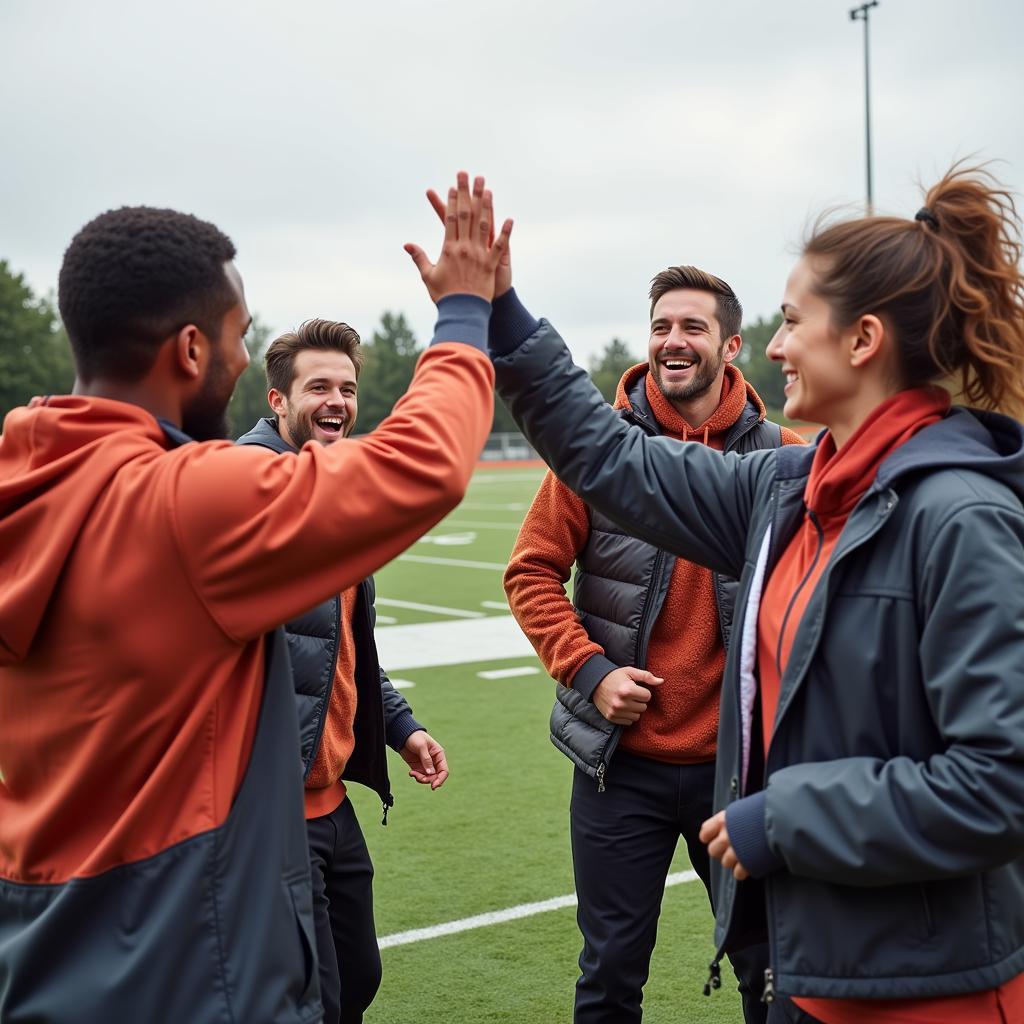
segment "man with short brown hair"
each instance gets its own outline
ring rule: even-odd
[[[284,625],[292,664],[300,733],[314,911],[325,1024],[359,1024],[381,981],[381,961],[376,938],[372,900],[373,866],[351,801],[346,799],[346,782],[360,782],[375,791],[382,801],[384,821],[393,802],[387,770],[385,741],[405,759],[415,780],[437,789],[449,775],[443,749],[414,718],[408,704],[381,669],[373,634],[375,617],[373,580],[371,576]],[[309,441],[327,447],[350,436],[357,420],[358,376],[363,359],[358,332],[345,323],[316,318],[274,340],[265,355],[269,402],[276,416],[262,419],[237,443],[262,446],[278,453],[297,452]]]
[[[548,472],[525,519],[504,578],[509,606],[558,686],[551,722],[552,742],[575,763],[570,819],[579,924],[584,939],[573,1019],[579,1024],[625,1024],[641,1020],[642,989],[647,977],[666,876],[681,834],[696,873],[709,886],[709,861],[698,831],[712,809],[719,697],[736,583],[624,534],[614,523],[593,510]],[[652,280],[649,359],[624,373],[614,403],[625,418],[651,434],[663,434],[731,453],[802,442],[798,435],[766,420],[763,403],[734,364],[741,347],[742,308],[730,285],[692,265],[667,268]],[[748,1023],[765,1019],[760,999],[767,948],[759,945],[734,956]],[[564,590],[576,562],[573,602]]]

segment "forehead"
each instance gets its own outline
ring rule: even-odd
[[[717,298],[713,293],[694,289],[683,288],[670,290],[659,298],[652,312],[652,321],[657,319],[678,320],[689,318],[697,318],[714,322],[717,312]]]
[[[344,353],[333,350],[304,349],[296,354],[293,366],[293,384],[302,385],[306,382],[316,379],[324,379],[334,384],[339,384],[356,381],[355,367],[350,357]]]

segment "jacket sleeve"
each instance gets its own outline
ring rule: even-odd
[[[926,695],[945,750],[922,762],[903,757],[886,760],[859,757],[786,767],[769,776],[763,820],[770,848],[794,874],[845,884],[872,886],[964,876],[1007,863],[1024,853],[1024,559],[1024,513],[996,504],[975,504],[952,511],[934,537],[922,544],[923,567],[919,568],[917,601],[921,625],[919,656]]]
[[[395,557],[444,517],[461,500],[490,427],[493,414],[492,373],[486,356],[469,345],[448,343],[431,346],[420,359],[412,383],[389,417],[372,433],[325,447],[308,443],[299,453],[268,457],[266,451],[228,444],[183,445],[168,482],[168,504],[182,559],[200,599],[223,632],[241,642],[257,636],[360,581]]]
[[[402,693],[394,687],[383,667],[378,666],[384,717],[386,740],[393,749],[400,752],[411,734],[426,728],[414,718],[411,708]],[[367,581],[368,587],[368,609],[371,625],[371,633],[375,631],[376,623],[375,601],[376,597],[375,582],[371,576]]]
[[[605,401],[584,370],[574,365],[564,342],[547,321],[538,322],[509,305],[518,302],[511,291],[495,302],[489,345],[495,365],[498,392],[532,444],[559,478],[589,505],[605,514],[628,532],[671,553],[738,579],[743,567],[747,532],[759,483],[767,480],[774,468],[774,450],[741,456],[661,437],[650,437],[639,427],[627,423]]]
[[[520,627],[532,644],[549,674],[561,683],[575,686],[574,679],[583,669],[584,696],[589,698],[600,679],[617,666],[605,657],[603,648],[592,641],[580,622],[565,589],[575,560],[589,538],[589,515],[585,504],[550,472],[545,477],[523,522],[504,576],[504,585],[510,608]],[[587,682],[597,670],[601,673],[588,688]]]

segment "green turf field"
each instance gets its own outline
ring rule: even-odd
[[[377,930],[383,944],[384,982],[366,1024],[510,1022],[536,1024],[570,1021],[579,942],[572,905],[440,935],[401,934],[572,895],[573,887],[567,823],[571,765],[547,740],[553,684],[509,621],[501,581],[503,568],[542,472],[537,468],[478,470],[462,505],[411,550],[377,575],[381,662],[401,684],[417,716],[446,748],[452,777],[434,793],[407,779],[401,759],[390,753],[395,806],[382,829],[377,798],[357,785],[351,791],[376,867]],[[712,919],[701,883],[689,881],[666,888],[657,946],[643,1003],[647,1022],[729,1022],[742,1020],[734,985],[705,998],[701,992],[712,951]],[[681,844],[672,873],[688,870]],[[515,669],[522,672],[488,679],[483,673]]]

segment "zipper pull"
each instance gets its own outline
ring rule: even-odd
[[[392,794],[388,793],[386,799],[382,801],[383,816],[381,822],[382,826],[387,826],[387,819],[389,808],[394,805],[394,799]]]
[[[704,986],[703,991],[704,996],[710,996],[712,990],[721,988],[721,976],[719,958],[717,957],[709,964],[709,974]]]
[[[599,793],[603,793],[606,789],[604,781],[606,769],[606,765],[603,761],[598,765],[596,776],[598,786],[596,791]]]
[[[775,999],[774,976],[772,968],[767,968],[764,973],[765,977],[764,990],[760,1001],[767,1004],[773,1003]]]

